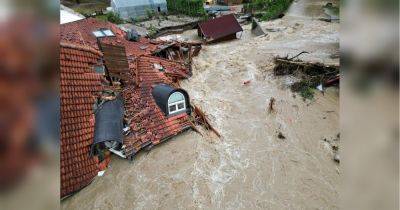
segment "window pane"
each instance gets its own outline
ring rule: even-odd
[[[185,100],[183,94],[179,92],[174,92],[176,93],[171,94],[169,98],[168,103],[172,103]]]
[[[183,109],[184,109],[184,103],[179,103],[178,106],[178,110]]]
[[[93,34],[97,37],[104,37],[105,35],[106,34],[102,34],[104,33],[100,31],[94,31]]]
[[[113,32],[110,30],[103,30],[103,33],[107,36],[114,36]]]
[[[177,111],[176,110],[176,105],[173,105],[169,106],[169,112]]]

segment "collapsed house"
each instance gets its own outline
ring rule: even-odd
[[[179,42],[173,41],[175,42],[168,42],[160,44],[157,48],[152,54],[158,57],[164,58],[169,60],[178,61],[187,65],[188,69],[191,65],[192,58],[198,55],[201,49],[202,48],[201,43],[195,43]]]
[[[111,2],[111,6],[113,9],[113,11],[120,15],[121,18],[126,19],[142,17],[146,16],[148,12],[156,12],[160,13],[163,12],[167,12],[167,4],[166,0],[112,0]]]
[[[104,170],[109,161],[109,150],[121,157],[132,159],[137,152],[144,148],[148,149],[194,126],[190,120],[191,108],[190,99],[188,93],[179,87],[179,80],[187,78],[191,75],[190,68],[182,62],[154,56],[154,52],[159,49],[160,43],[156,43],[144,38],[134,41],[127,40],[126,33],[113,24],[91,18],[61,24],[61,50],[60,54],[61,78],[61,197],[67,196],[89,184],[99,171]]]
[[[242,32],[243,30],[242,28],[233,14],[228,14],[230,15],[225,15],[220,17],[209,20],[205,22],[201,23],[198,24],[198,35],[204,39],[207,43],[230,40],[235,39],[237,38],[237,34],[238,32]]]

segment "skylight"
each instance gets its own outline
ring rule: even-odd
[[[108,29],[109,30],[103,30],[103,33],[107,36],[114,36],[113,32],[112,31]]]
[[[94,31],[93,34],[97,37],[103,37],[106,35],[101,31]]]
[[[109,29],[101,29],[99,30],[93,32],[93,33],[97,38],[104,37],[108,37],[115,36],[113,32]]]

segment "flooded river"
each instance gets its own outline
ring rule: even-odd
[[[337,89],[328,89],[325,95],[317,92],[313,101],[303,101],[301,97],[293,94],[287,87],[294,78],[287,77],[276,78],[272,75],[273,57],[277,55],[295,55],[303,50],[311,53],[302,55],[301,59],[329,63],[339,63],[338,59],[333,56],[339,52],[339,24],[318,21],[316,16],[323,15],[323,1],[305,1],[299,0],[293,4],[286,16],[282,19],[261,23],[262,27],[269,35],[252,38],[249,25],[245,26],[241,39],[233,41],[204,46],[200,54],[193,60],[193,77],[182,82],[182,87],[188,91],[193,102],[205,111],[214,127],[221,133],[222,139],[203,130],[204,137],[190,130],[154,148],[149,152],[141,151],[133,162],[113,157],[110,167],[103,176],[95,179],[92,184],[62,202],[62,209],[339,209],[340,166],[332,160],[333,152],[330,145],[323,139],[334,140],[339,132],[339,94]],[[275,112],[269,113],[267,109],[269,101],[272,97],[276,99]],[[277,138],[280,132],[285,138]],[[249,80],[248,85],[242,83]]]

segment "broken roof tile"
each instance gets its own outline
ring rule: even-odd
[[[126,115],[131,123],[130,126],[134,133],[124,139],[124,143],[126,146],[126,154],[133,154],[148,144],[157,144],[170,137],[173,136],[189,127],[188,121],[189,119],[187,112],[171,117],[166,116],[156,104],[151,92],[154,85],[162,83],[172,85],[174,84],[175,77],[159,71],[154,64],[158,64],[164,67],[166,72],[174,73],[181,78],[187,78],[188,76],[186,67],[180,63],[151,56],[140,56],[135,61],[135,65],[138,69],[131,69],[131,74],[136,76],[139,82],[138,87],[131,86],[125,87],[122,93],[125,103]]]

